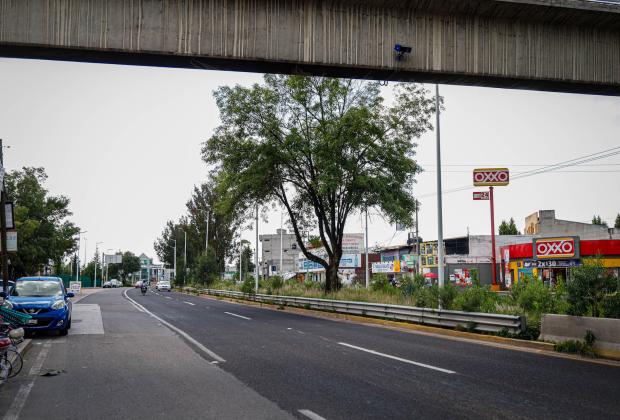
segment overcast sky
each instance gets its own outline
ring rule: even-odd
[[[45,167],[49,178],[47,187],[52,194],[63,194],[71,199],[72,218],[86,233],[88,255],[93,255],[95,242],[103,242],[99,249],[128,250],[154,256],[153,242],[169,219],[176,219],[182,214],[193,187],[205,180],[206,168],[200,157],[201,144],[218,124],[218,115],[212,93],[219,85],[249,85],[263,78],[258,74],[27,60],[0,59],[0,136],[11,148],[5,151],[5,166],[10,170],[32,165]],[[444,190],[470,185],[473,166],[508,166],[513,176],[520,172],[594,153],[620,145],[620,98],[442,85],[446,109],[441,118],[443,177]],[[496,221],[514,217],[521,231],[525,216],[540,209],[555,209],[558,218],[588,222],[596,212],[611,225],[620,209],[620,159],[620,155],[583,165],[513,181],[508,187],[496,187]],[[471,189],[444,195],[444,236],[449,237],[461,235],[490,233],[489,202],[473,202]],[[419,140],[418,161],[426,171],[420,175],[415,189],[421,198],[420,233],[425,240],[437,239],[435,133],[430,131]],[[397,233],[378,216],[373,216],[370,226],[370,244],[404,244],[406,233]],[[274,232],[280,222],[279,212],[260,228],[261,233]],[[351,219],[347,232],[363,232],[358,214]],[[245,232],[243,236],[253,242],[254,232]],[[384,92],[389,99],[391,89],[389,85]]]

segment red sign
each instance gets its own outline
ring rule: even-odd
[[[576,257],[578,253],[575,238],[571,237],[563,237],[561,238],[552,238],[536,239],[534,242],[534,256],[538,259],[571,258]]]
[[[504,186],[509,184],[509,170],[506,168],[481,168],[479,169],[474,169],[473,174],[473,186]]]
[[[489,200],[489,192],[487,191],[484,191],[480,192],[473,192],[473,200]]]

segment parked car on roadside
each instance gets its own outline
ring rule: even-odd
[[[103,288],[111,288],[112,286],[112,285],[111,281],[107,281],[103,284]]]
[[[41,331],[57,331],[62,335],[66,335],[71,327],[72,304],[69,298],[74,297],[74,293],[67,291],[61,279],[57,277],[23,277],[16,280],[8,295],[2,304],[3,307],[24,313],[32,317],[25,326],[26,332]]]
[[[111,281],[110,279],[111,287],[115,288],[120,287],[122,287],[122,282],[117,279],[112,279]]]
[[[171,287],[170,282],[166,281],[159,281],[156,285],[156,290],[159,291],[166,291],[170,292],[171,291]]]
[[[135,288],[140,288],[142,284],[142,281],[138,280],[140,281],[136,281],[134,285]]]

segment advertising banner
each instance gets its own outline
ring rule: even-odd
[[[564,259],[579,258],[579,237],[557,237],[553,238],[538,238],[533,240],[533,254],[534,258],[539,260],[544,259]]]
[[[508,168],[479,168],[473,170],[473,186],[505,186],[509,184],[509,172]]]

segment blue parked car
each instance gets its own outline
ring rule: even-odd
[[[71,292],[67,292],[61,279],[56,277],[24,277],[18,279],[9,291],[9,295],[4,301],[3,306],[32,316],[25,328],[27,332],[42,331],[59,331],[60,335],[66,335],[71,327],[72,302],[68,299],[75,295]]]

